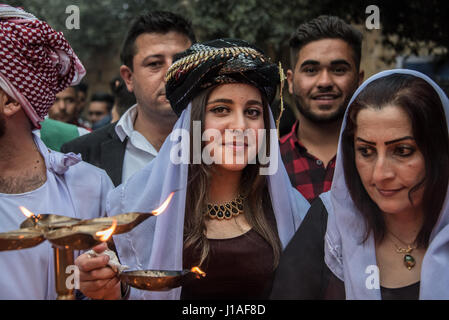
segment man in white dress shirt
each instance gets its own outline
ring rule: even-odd
[[[129,91],[134,93],[137,103],[124,114],[119,121],[62,145],[62,152],[70,152],[81,153],[83,160],[102,168],[106,171],[116,186],[127,179],[137,171],[142,168],[156,156],[165,139],[170,133],[177,118],[165,96],[165,74],[172,62],[174,55],[187,49],[196,41],[190,23],[183,18],[170,12],[156,11],[136,17],[125,39],[121,54],[122,65],[120,69],[120,73]]]

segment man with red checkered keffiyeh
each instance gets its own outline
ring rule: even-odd
[[[71,85],[78,83],[85,74],[84,68],[61,32],[56,32],[47,23],[20,9],[5,5],[0,5],[0,233],[17,230],[24,218],[18,206],[23,206],[35,213],[57,214],[84,219],[104,216],[105,198],[114,185],[104,171],[81,161],[81,157],[72,153],[66,154],[50,151],[32,130],[40,127],[39,123],[43,119],[54,102],[56,93]],[[12,251],[0,251],[0,299],[56,299],[53,253],[49,243],[45,242],[34,248]]]

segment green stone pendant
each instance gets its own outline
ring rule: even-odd
[[[404,264],[408,270],[410,270],[414,267],[416,263],[415,259],[411,255],[407,254],[404,257]]]

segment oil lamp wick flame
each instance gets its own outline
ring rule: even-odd
[[[40,218],[40,215],[37,216],[32,212],[23,206],[19,206],[19,208],[26,217],[29,218],[34,219],[35,223],[36,221],[37,223]]]
[[[117,224],[117,220],[115,219],[114,218],[112,225],[108,229],[101,231],[96,232],[95,236],[99,237],[99,240],[103,242],[107,241],[112,235],[116,228]]]
[[[206,273],[201,270],[198,266],[196,266],[192,268],[191,271],[197,274],[197,278],[204,277],[206,276]]]
[[[151,213],[156,216],[162,213],[168,206],[174,194],[174,192],[171,192],[167,199],[166,199],[160,207],[152,211]]]

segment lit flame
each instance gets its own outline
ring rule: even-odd
[[[204,277],[206,276],[206,273],[201,270],[198,266],[196,266],[192,268],[191,271],[197,274],[197,277],[200,278],[199,276]]]
[[[33,213],[26,208],[22,206],[19,206],[20,209],[24,215],[28,218],[35,217],[34,213]]]
[[[164,202],[160,207],[151,212],[152,214],[156,216],[160,214],[166,209],[172,198],[174,194],[174,192],[171,192],[167,199]]]
[[[105,230],[96,232],[95,236],[99,237],[99,240],[103,242],[107,241],[112,235],[116,228],[117,225],[117,221],[118,220],[114,219],[112,224],[111,227]]]
[[[34,222],[37,223],[38,223],[38,221],[41,217],[41,215],[39,213],[37,216],[32,212],[28,210],[28,209],[23,206],[19,206],[19,208],[26,217],[29,218],[34,219]]]

